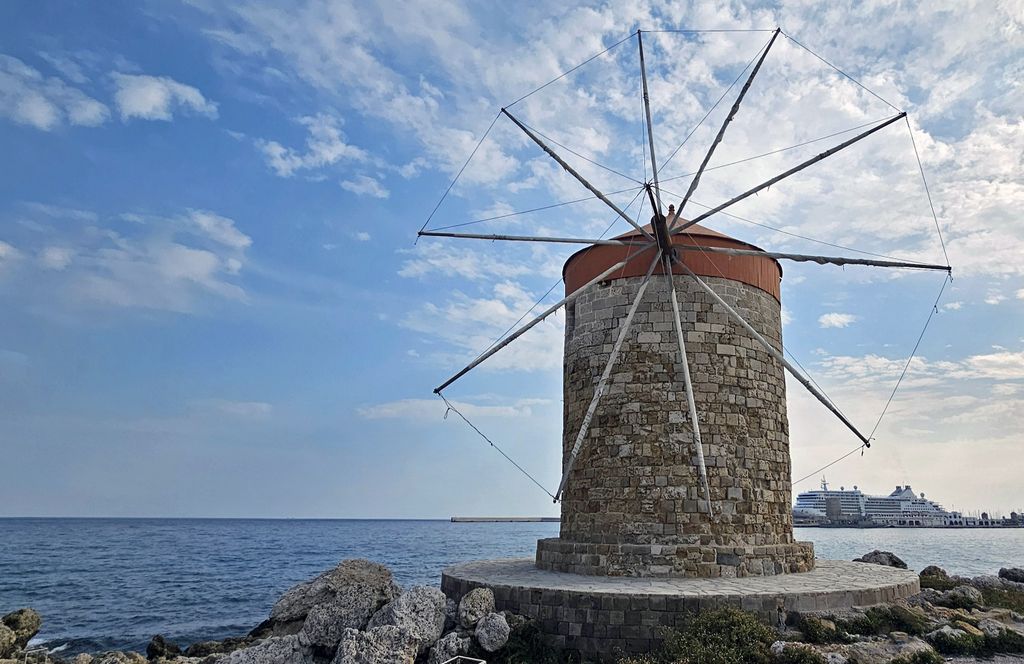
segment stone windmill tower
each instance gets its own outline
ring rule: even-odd
[[[488,350],[434,390],[438,394],[560,308],[566,308],[562,479],[552,498],[561,502],[561,537],[538,542],[536,568],[592,576],[661,577],[741,577],[806,572],[815,567],[812,545],[793,541],[790,466],[785,384],[786,370],[845,425],[865,447],[871,443],[809,379],[785,358],[781,339],[780,260],[949,271],[949,266],[915,262],[769,252],[701,226],[703,221],[907,117],[903,111],[688,220],[682,213],[781,30],[775,29],[761,52],[678,206],[663,207],[641,31],[636,32],[647,131],[650,180],[641,184],[655,214],[649,225],[641,225],[564,160],[544,139],[504,107],[500,112],[575,179],[634,229],[612,240],[458,233],[420,229],[419,236],[587,244],[564,266],[565,298]]]

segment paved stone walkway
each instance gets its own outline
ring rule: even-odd
[[[886,587],[918,583],[916,572],[866,563],[839,561],[817,560],[815,569],[806,573],[736,578],[652,578],[587,576],[540,570],[535,567],[533,559],[505,559],[469,562],[445,569],[445,575],[481,584],[601,594],[662,595],[678,597],[810,594],[881,590]]]
[[[554,644],[589,657],[606,658],[617,652],[648,653],[662,638],[661,628],[683,626],[695,612],[730,606],[754,612],[773,625],[785,621],[789,613],[874,605],[909,596],[921,590],[916,572],[864,563],[818,560],[813,572],[733,578],[604,577],[538,570],[531,559],[511,559],[463,563],[446,569],[442,575],[442,591],[456,601],[473,588],[486,587],[493,591],[497,608],[533,618]]]

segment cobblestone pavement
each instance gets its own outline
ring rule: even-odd
[[[917,573],[911,571],[865,563],[819,560],[811,572],[763,577],[726,578],[652,578],[587,576],[538,570],[531,559],[505,559],[499,560],[470,562],[448,568],[444,574],[466,581],[483,584],[589,593],[608,594],[692,596],[730,596],[835,593],[872,590],[918,583]]]

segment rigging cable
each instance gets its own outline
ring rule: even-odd
[[[433,228],[432,231],[440,231],[482,223],[551,209],[593,200],[598,200],[598,196],[591,196],[583,198],[561,202],[538,207],[520,211],[515,211],[490,217]],[[633,191],[638,187],[630,187],[625,189],[609,192],[606,196],[610,196]],[[642,185],[639,189],[643,189]]]
[[[633,182],[639,185],[643,185],[644,183],[632,177],[587,157],[559,142],[523,121],[521,121],[523,125],[535,133],[567,151],[596,166]]]
[[[938,311],[938,304],[948,283],[952,280],[951,275],[947,273],[940,288],[939,292],[907,361],[897,381],[868,438],[873,438],[888,410],[916,354],[933,317]],[[845,459],[860,450],[864,449],[864,443],[826,465],[793,482],[794,485],[801,483]]]
[[[515,105],[543,89],[574,72],[592,61],[600,57],[633,37],[637,33],[634,31],[622,39],[580,63],[551,80],[519,98],[505,106],[505,108],[510,108]]]
[[[511,463],[552,499],[557,500],[554,495],[527,471],[523,468],[510,457],[478,428],[460,411],[450,402],[446,398],[443,394],[439,393],[438,394],[444,402],[448,410],[455,412],[463,420],[481,437],[503,456],[507,460]],[[447,410],[445,414],[445,420],[447,417]]]
[[[949,259],[939,222],[937,217],[920,155],[918,151],[914,134],[907,116],[904,116],[912,144],[926,194],[942,250],[946,260],[946,266],[950,265]]]
[[[659,169],[659,174],[663,171],[680,150],[724,99],[744,74],[753,64],[763,50],[768,46],[766,42],[754,55],[744,68],[739,73],[735,79],[714,104],[705,114],[695,127],[688,133],[682,142],[670,155],[663,163]]]
[[[421,231],[425,229],[437,211],[465,170],[494,126],[501,114],[499,111],[492,120],[487,129],[481,137],[465,162],[451,182],[419,230]],[[418,235],[414,242],[414,246],[418,241]]]
[[[782,35],[846,78],[897,112],[903,111],[864,85],[859,81],[800,42],[794,37],[782,30]]]

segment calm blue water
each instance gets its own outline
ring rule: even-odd
[[[349,557],[362,557],[388,564],[402,585],[437,584],[443,567],[470,559],[533,556],[537,539],[557,534],[558,524],[455,524],[445,521],[79,519],[0,519],[0,613],[30,605],[44,614],[44,628],[39,638],[53,648],[67,644],[66,653],[107,649],[143,649],[151,636],[160,633],[181,644],[245,633],[267,616],[273,602],[285,589]],[[952,572],[967,574],[994,573],[1000,566],[1024,566],[1024,530],[866,530],[798,529],[798,539],[815,541],[819,558],[851,559],[875,548],[893,550],[916,569],[939,563]]]

